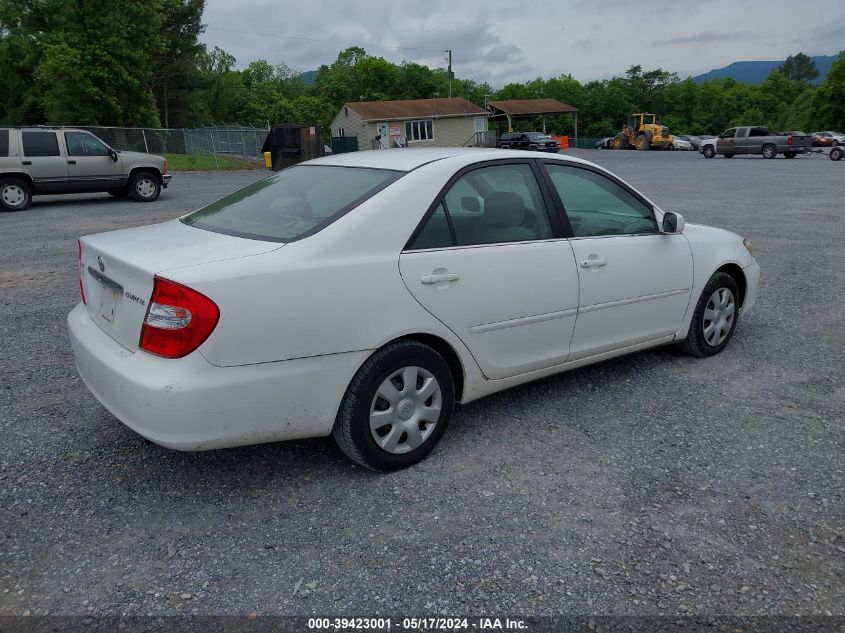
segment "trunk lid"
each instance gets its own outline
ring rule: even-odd
[[[156,274],[167,277],[167,271],[212,262],[261,254],[283,247],[280,243],[254,240],[216,233],[188,226],[176,219],[165,223],[86,236],[80,239],[82,250],[81,275],[83,280],[87,311],[93,320],[110,336],[123,346],[133,351],[137,350],[141,331]]]

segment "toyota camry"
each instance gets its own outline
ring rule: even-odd
[[[78,241],[80,302],[67,319],[79,374],[94,396],[128,427],[159,445],[182,450],[200,450],[331,434],[351,460],[378,471],[406,467],[424,458],[445,434],[455,406],[513,386],[638,350],[674,343],[699,358],[719,353],[729,342],[740,319],[754,305],[760,274],[749,240],[724,230],[686,223],[679,213],[666,211],[607,170],[578,158],[494,149],[431,148],[347,153],[309,161],[273,174],[184,217],[158,224],[86,236]]]

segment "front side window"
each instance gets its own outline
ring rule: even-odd
[[[405,136],[409,142],[426,141],[430,141],[434,140],[433,129],[433,120],[420,120],[418,121],[405,121]]]
[[[57,135],[55,132],[30,131],[22,131],[21,136],[23,146],[24,154],[29,157],[60,156]]]
[[[574,237],[586,237],[639,234],[653,234],[659,231],[652,209],[628,191],[616,183],[604,176],[585,169],[555,165],[545,165],[555,190],[560,197],[571,226]]]
[[[736,129],[732,128],[725,131],[721,134],[719,138],[725,139],[730,138],[734,138],[736,133]]]
[[[98,139],[90,134],[79,132],[67,132],[65,134],[68,156],[108,156],[110,153],[108,147]]]
[[[293,241],[317,232],[400,178],[403,172],[378,169],[301,165],[286,169],[250,185],[182,218],[184,223],[211,231],[254,239],[283,242]]]
[[[532,170],[528,164],[511,164],[479,168],[464,174],[449,189],[444,198],[445,209],[451,222],[457,245],[475,245],[548,239],[553,237],[547,211],[538,185]]]

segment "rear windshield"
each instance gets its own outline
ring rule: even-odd
[[[212,231],[254,239],[283,242],[293,241],[314,234],[363,202],[399,178],[403,172],[387,170],[328,166],[300,165],[286,169],[250,185],[182,218],[183,223]]]

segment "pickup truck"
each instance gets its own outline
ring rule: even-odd
[[[783,154],[787,158],[793,158],[799,154],[808,151],[812,146],[812,137],[801,132],[792,132],[774,133],[764,126],[746,126],[730,128],[716,138],[703,141],[699,150],[707,158],[714,158],[718,153],[729,159],[738,154],[761,154],[764,158],[773,159],[779,154]]]

